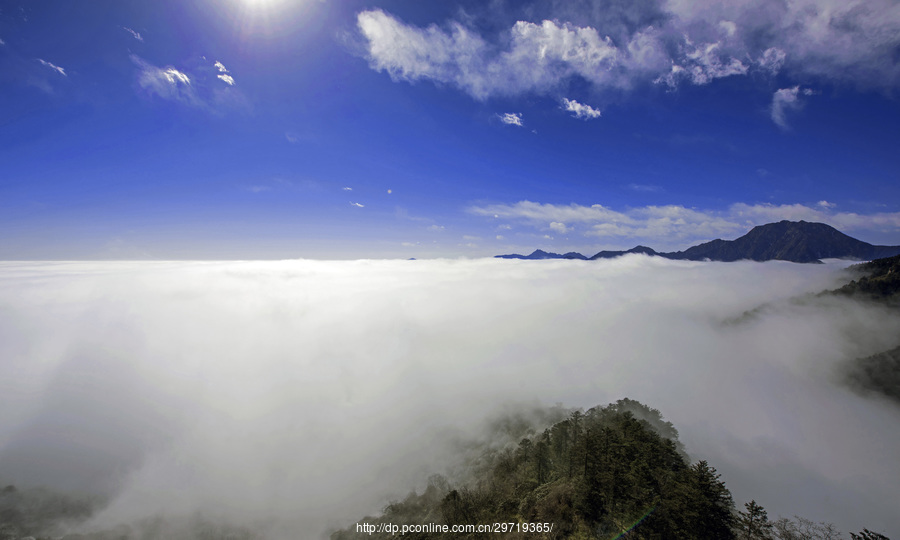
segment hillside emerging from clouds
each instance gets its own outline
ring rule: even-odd
[[[703,460],[692,462],[684,452],[674,425],[664,420],[659,411],[627,398],[605,406],[571,411],[567,417],[547,427],[509,419],[502,425],[515,426],[518,430],[496,430],[494,437],[468,449],[469,461],[456,482],[439,475],[431,476],[425,490],[389,504],[381,515],[367,517],[331,535],[331,540],[395,537],[399,530],[403,537],[418,540],[491,537],[489,533],[472,529],[453,530],[453,526],[483,524],[504,539],[637,539],[690,538],[700,540],[836,540],[845,537],[832,525],[798,517],[770,520],[766,511],[753,500],[737,510],[728,488],[713,465]],[[889,540],[886,536],[866,530],[849,534],[853,540]],[[521,436],[517,443],[509,439]]]
[[[864,395],[877,395],[888,398],[900,406],[900,346],[882,352],[846,363],[839,372],[843,382]],[[860,298],[884,304],[894,309],[900,309],[900,255],[853,266],[851,270],[863,274],[833,293]]]
[[[629,253],[640,253],[677,260],[700,261],[704,260],[730,262],[741,260],[763,261],[780,260],[802,263],[819,262],[823,259],[830,258],[865,260],[888,257],[900,254],[900,246],[877,246],[853,238],[826,224],[802,221],[794,222],[784,220],[779,222],[756,226],[746,234],[734,240],[717,239],[676,252],[658,252],[645,246],[640,246],[624,251],[602,251],[590,257],[572,251],[563,255],[537,250],[529,255],[497,255],[496,258],[513,259],[564,259],[593,260],[618,257]]]

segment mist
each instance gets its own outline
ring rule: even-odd
[[[900,461],[900,407],[877,396],[856,394],[838,381],[843,363],[900,345],[900,316],[885,308],[841,297],[809,295],[847,282],[845,261],[813,266],[778,262],[697,263],[634,255],[603,261],[430,260],[426,261],[128,262],[0,263],[0,483],[100,494],[109,502],[82,527],[87,531],[160,515],[182,520],[196,514],[256,528],[270,538],[321,537],[378,510],[454,464],[456,441],[480,434],[488,421],[504,411],[554,404],[584,408],[630,397],[660,410],[676,427],[689,455],[717,467],[739,506],[753,498],[774,517],[795,515],[834,523],[843,531],[900,531]]]

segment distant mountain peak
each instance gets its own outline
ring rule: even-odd
[[[867,260],[900,255],[900,246],[877,246],[855,239],[824,223],[782,220],[777,222],[754,226],[748,233],[734,240],[717,239],[690,247],[683,251],[666,253],[657,252],[651,248],[640,245],[626,251],[602,251],[588,258],[575,251],[562,255],[537,249],[531,255],[498,255],[497,258],[536,259],[579,259],[592,260],[618,257],[623,255],[636,253],[682,260],[702,260],[723,261],[752,260],[756,261],[779,260],[803,263],[815,263],[827,258],[838,258],[860,260]]]
[[[733,261],[747,259],[756,261],[781,260],[804,263],[817,262],[824,258],[842,258],[864,260],[888,256],[900,253],[900,246],[875,246],[851,237],[824,223],[783,220],[779,222],[755,226],[746,234],[732,241],[716,240],[695,246],[681,252],[669,254],[672,258],[694,260],[708,259],[718,261]]]

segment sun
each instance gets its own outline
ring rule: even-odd
[[[254,10],[259,9],[271,10],[276,8],[285,3],[286,0],[241,0],[244,5],[249,9]]]

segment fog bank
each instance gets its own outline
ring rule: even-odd
[[[900,346],[900,317],[882,308],[843,298],[803,296],[840,285],[844,263],[805,265],[786,263],[696,263],[635,256],[597,262],[476,260],[372,261],[0,263],[0,482],[106,494],[112,501],[88,526],[108,527],[158,514],[186,517],[194,512],[260,528],[273,538],[315,537],[377,511],[390,497],[401,497],[453,461],[453,440],[474,434],[501,409],[538,403],[588,407],[630,396],[660,410],[678,429],[692,459],[706,459],[719,470],[739,505],[753,497],[774,516],[794,514],[835,523],[842,530],[900,532],[900,462],[900,408],[877,397],[857,395],[834,382],[841,362]]]

